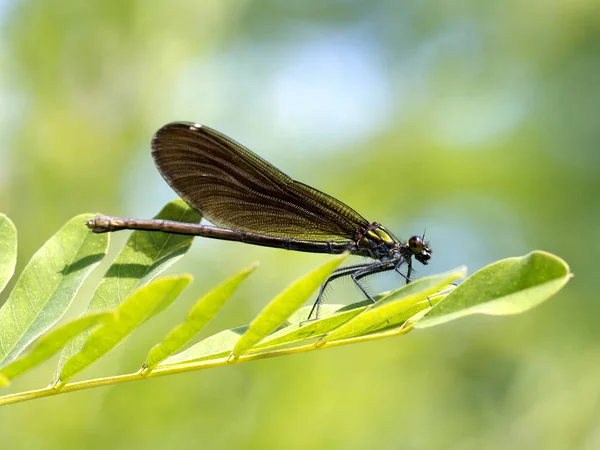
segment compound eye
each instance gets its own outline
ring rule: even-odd
[[[413,236],[408,240],[408,245],[410,249],[413,254],[420,254],[423,250],[424,245],[423,242],[422,238],[419,236]]]

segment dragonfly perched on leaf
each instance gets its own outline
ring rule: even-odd
[[[130,229],[192,235],[305,252],[338,254],[346,252],[371,259],[372,261],[341,267],[334,271],[321,287],[309,317],[315,312],[317,317],[325,289],[330,282],[341,277],[351,277],[367,298],[374,301],[359,280],[374,274],[389,271],[397,271],[410,283],[413,258],[423,264],[427,264],[431,257],[431,249],[421,236],[415,234],[404,243],[378,222],[370,222],[349,206],[329,195],[291,178],[248,149],[214,129],[196,123],[174,122],[164,126],[155,133],[151,144],[154,161],[160,173],[175,192],[215,226],[203,225],[163,220],[132,219],[107,216],[91,218],[86,224],[94,232],[99,233]],[[405,265],[407,269],[405,275],[399,270]]]

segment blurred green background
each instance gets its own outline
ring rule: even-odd
[[[593,277],[598,277],[600,168],[600,2],[592,0],[483,2],[470,0],[452,2],[342,1],[102,1],[1,0],[0,17],[0,210],[15,220],[20,237],[19,268],[69,218],[84,211],[149,218],[175,196],[155,170],[148,151],[152,132],[171,120],[189,120],[208,124],[250,147],[290,175],[342,199],[370,219],[382,222],[402,239],[426,229],[435,253],[431,265],[417,267],[421,276],[467,264],[471,272],[497,259],[544,248],[566,258],[576,276],[563,292],[542,307],[516,317],[474,317],[392,339],[76,393],[7,407],[0,409],[0,448],[5,449],[321,448],[600,449],[600,309]],[[327,257],[197,239],[190,253],[171,270],[192,272],[196,280],[179,302],[82,375],[87,378],[137,370],[149,348],[182,318],[191,303],[211,286],[257,259],[262,263],[203,336],[248,322],[282,287],[325,261]],[[6,393],[45,385],[52,377],[54,360],[14,384]],[[86,282],[69,318],[81,312],[110,259]],[[340,283],[327,301],[347,303],[362,299],[349,283]],[[398,278],[383,276],[370,283],[374,292],[400,285]],[[126,241],[126,233],[112,239],[111,256]]]

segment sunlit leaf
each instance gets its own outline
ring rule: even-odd
[[[423,308],[428,307],[428,302],[422,302],[429,296],[435,294],[449,283],[466,275],[466,267],[461,267],[442,274],[426,277],[415,281],[395,291],[380,301],[367,308],[361,313],[334,330],[319,341],[316,346],[321,346],[328,342],[360,335],[386,327],[394,323],[400,323],[419,312],[414,308],[420,301]]]
[[[15,227],[11,220],[5,215],[0,213],[0,293],[2,291],[12,276],[15,268],[17,255],[17,232]]]
[[[45,361],[62,349],[70,340],[82,332],[100,324],[114,319],[114,314],[110,312],[98,313],[83,316],[65,324],[48,332],[37,340],[31,351],[15,360],[5,367],[0,370],[0,386],[4,381],[6,385],[13,379]]]
[[[237,357],[246,352],[265,337],[274,331],[286,321],[310,296],[328,277],[341,263],[348,255],[340,255],[331,259],[330,261],[311,273],[293,283],[266,306],[252,322],[244,335],[239,339],[234,348],[232,353],[233,357]]]
[[[185,321],[172,330],[163,341],[152,348],[149,352],[145,366],[146,372],[173,354],[184,346],[216,315],[237,288],[256,267],[258,265],[255,264],[233,276],[212,290],[199,300],[192,308],[187,315]]]
[[[7,301],[0,311],[0,366],[4,366],[16,358],[23,349],[58,321],[68,308],[84,280],[91,271],[105,256],[108,245],[108,235],[92,234],[83,223],[93,215],[78,215],[72,219],[51,238],[44,245],[31,259],[21,275]]]
[[[271,334],[254,347],[252,352],[269,351],[274,347],[319,338],[338,327],[362,312],[374,303],[368,300],[348,305],[321,305],[320,320],[306,320],[312,307],[305,307],[300,309],[289,318],[290,325]],[[456,286],[450,285],[433,295],[426,301],[417,303],[411,308],[407,309],[400,314],[390,318],[383,328],[392,327],[404,321],[418,312],[429,307],[430,302],[434,304],[442,300]],[[375,299],[377,303],[397,291],[393,291],[380,294]]]
[[[158,367],[193,362],[224,357],[229,355],[240,338],[248,330],[248,324],[228,330],[222,331],[201,341],[182,352],[172,356],[160,363]],[[328,316],[341,308],[346,308],[346,305],[330,305],[324,304],[321,308],[321,319],[317,320],[306,321],[312,306],[299,309],[289,318],[289,322],[296,322],[297,318],[302,318],[302,324],[314,330],[308,338],[313,337],[315,328],[326,329],[332,325]],[[286,338],[291,342],[307,338],[296,338],[295,333],[301,333],[300,323],[295,323],[265,338],[264,347],[269,347],[281,344]],[[340,313],[342,321],[360,312],[360,305],[358,311],[349,311],[347,315]],[[262,342],[253,349],[263,349]],[[338,324],[337,320],[333,320],[332,324]],[[271,341],[272,337],[275,342]]]
[[[462,317],[474,314],[503,315],[516,314],[526,311],[543,302],[560,290],[568,281],[571,276],[569,268],[565,261],[554,255],[541,251],[535,251],[527,255],[501,260],[485,267],[468,278],[421,320],[415,324],[415,328],[423,328],[436,325]]]
[[[320,318],[317,320],[306,320],[313,306],[302,308],[294,315],[303,317],[303,321],[294,323],[271,334],[254,347],[253,350],[266,349],[285,344],[289,344],[310,339],[314,339],[322,336],[346,322],[363,311],[367,306],[373,303],[370,301],[364,301],[351,305],[355,308],[346,309],[345,305],[322,305],[320,312]],[[335,306],[339,310],[343,308],[347,310],[330,314],[330,306]]]
[[[161,367],[181,364],[225,357],[230,355],[235,345],[239,339],[248,329],[248,324],[228,330],[225,330],[209,337],[187,349],[166,359],[156,366]]]
[[[194,237],[163,233],[140,231],[133,231],[126,244],[107,271],[104,277],[98,286],[89,304],[87,311],[92,312],[113,309],[122,303],[130,294],[165,270],[185,254],[190,247]],[[201,217],[182,200],[178,199],[167,204],[155,218],[195,223],[200,221]],[[84,333],[74,339],[66,346],[61,355],[57,370],[57,375],[67,360],[81,349],[89,333]]]
[[[158,311],[171,304],[192,280],[191,275],[185,274],[165,277],[154,280],[136,291],[115,309],[116,319],[98,327],[89,335],[80,352],[68,359],[60,372],[58,387],[62,384],[111,350],[139,326]]]
[[[337,305],[325,304],[321,306],[320,319],[316,320],[305,320],[313,306],[300,308],[289,317],[287,321],[289,325],[278,330],[266,337],[249,352],[254,354],[271,351],[275,348],[285,345],[305,345],[304,341],[311,342],[319,338],[360,313],[368,306],[373,304],[368,300],[348,305]],[[222,358],[229,355],[240,338],[248,330],[248,325],[223,331],[207,338],[182,352],[172,356],[158,365],[160,367]],[[430,308],[430,299],[405,310],[403,316],[394,316],[388,325],[391,327],[409,318],[416,312]],[[431,300],[434,304],[440,301],[455,286],[451,285],[442,289],[441,293],[431,296]],[[397,291],[381,293],[376,299],[378,301]]]

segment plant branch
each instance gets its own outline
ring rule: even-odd
[[[216,367],[256,360],[317,350],[384,338],[391,336],[405,333],[411,330],[412,325],[401,327],[388,331],[325,343],[321,348],[314,343],[297,347],[243,354],[235,360],[229,356],[216,359],[200,361],[156,368],[144,376],[141,371],[133,373],[68,383],[58,389],[54,386],[12,394],[0,397],[0,406],[18,403],[40,398],[100,387],[141,380],[148,378],[201,370]]]

